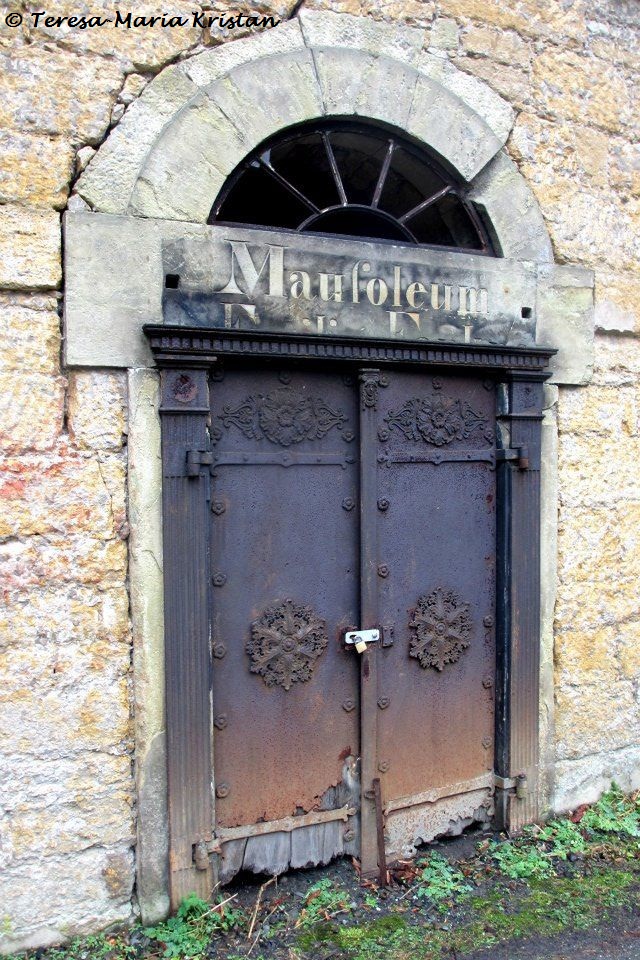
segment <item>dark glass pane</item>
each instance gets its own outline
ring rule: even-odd
[[[252,164],[242,175],[221,206],[216,218],[220,221],[296,229],[310,214],[311,210],[282,185],[263,167]]]
[[[340,207],[317,216],[303,229],[307,232],[332,233],[342,235],[397,240],[405,242],[413,242],[410,233],[394,220],[373,209],[359,209],[351,207]]]
[[[338,204],[340,199],[323,140],[318,133],[286,142],[271,149],[265,157],[277,171],[320,209]]]
[[[407,221],[406,225],[410,228],[419,243],[435,245],[452,246],[470,249],[482,249],[482,244],[475,226],[459,198],[453,194],[449,194]]]
[[[367,205],[372,203],[377,183],[388,147],[388,140],[353,132],[343,131],[333,131],[330,136],[330,140],[336,161],[343,183],[348,202]]]
[[[401,148],[395,148],[378,206],[395,216],[400,217],[443,188],[446,184],[429,166],[414,155]]]

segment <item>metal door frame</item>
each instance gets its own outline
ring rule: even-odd
[[[201,573],[209,565],[206,464],[210,463],[208,375],[222,357],[245,358],[254,364],[262,359],[328,362],[334,367],[398,367],[484,375],[498,381],[498,445],[505,451],[497,475],[496,726],[495,746],[496,826],[515,830],[538,817],[538,722],[540,647],[540,458],[543,384],[550,374],[546,368],[554,349],[488,346],[289,335],[148,325],[144,328],[161,374],[165,636],[170,897],[174,909],[191,890],[208,898],[214,885],[214,871],[208,849],[213,846],[214,802],[211,722],[210,583]]]

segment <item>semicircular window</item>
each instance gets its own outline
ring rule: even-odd
[[[230,177],[212,210],[208,222],[377,239],[492,254],[489,238],[477,211],[464,196],[463,188],[430,156],[396,134],[374,126],[336,120],[292,128],[283,136],[263,144],[243,161]]]

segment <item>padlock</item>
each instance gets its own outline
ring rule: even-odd
[[[363,640],[359,640],[355,645],[356,650],[358,653],[362,653],[366,651],[367,647],[367,642]]]

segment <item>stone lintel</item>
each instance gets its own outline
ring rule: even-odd
[[[150,366],[153,361],[142,329],[144,324],[159,324],[164,321],[162,300],[164,281],[163,247],[179,241],[202,241],[211,236],[212,227],[175,221],[98,214],[85,211],[65,214],[65,273],[67,280],[65,307],[65,359],[68,366],[121,367]],[[511,267],[508,261],[443,252],[436,254],[444,262],[455,259],[484,262],[488,271],[505,269],[521,287],[522,298],[531,297],[531,313],[537,320],[536,344],[558,348],[559,352],[552,362],[553,382],[578,385],[589,381],[593,360],[593,274],[582,268],[516,261]],[[415,260],[425,256],[425,251],[404,246],[388,248],[399,262]],[[357,249],[360,245],[349,240],[337,241],[306,237],[307,243]],[[364,245],[379,255],[384,245]],[[451,339],[450,330],[442,338]]]

